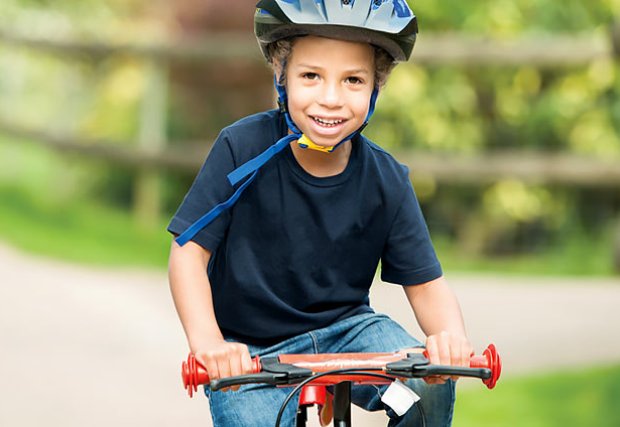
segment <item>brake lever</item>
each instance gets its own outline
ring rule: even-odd
[[[424,355],[415,353],[409,353],[407,357],[401,360],[387,364],[385,370],[388,374],[402,377],[413,378],[421,378],[436,375],[458,376],[479,378],[485,380],[492,378],[492,370],[487,368],[480,368],[462,367],[443,365],[430,365],[429,361]]]
[[[212,391],[217,391],[229,387],[240,385],[260,383],[261,384],[278,385],[287,383],[287,376],[284,374],[277,374],[265,372],[243,375],[228,377],[220,379],[215,379],[210,381],[209,386]]]

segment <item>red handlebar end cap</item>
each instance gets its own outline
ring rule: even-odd
[[[487,360],[487,365],[491,370],[492,374],[490,378],[482,382],[490,389],[494,388],[501,374],[502,366],[500,357],[494,344],[490,344],[483,352],[483,356],[485,356]]]
[[[187,361],[182,363],[182,379],[184,386],[188,393],[189,397],[193,397],[193,393],[197,391],[198,385],[209,381],[206,369],[198,362],[193,354],[189,354]]]

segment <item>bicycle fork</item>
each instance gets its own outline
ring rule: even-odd
[[[314,385],[309,385],[302,388],[299,400],[296,419],[296,427],[306,427],[307,423],[307,411],[308,407],[318,405],[319,417],[321,426],[328,426],[333,419],[333,427],[351,427],[351,381],[344,381],[333,385],[333,393],[329,393],[326,386]]]

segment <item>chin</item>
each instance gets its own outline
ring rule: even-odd
[[[327,136],[317,135],[312,133],[308,133],[304,132],[304,134],[314,142],[314,143],[323,147],[332,147],[338,145],[345,138],[355,131],[355,129],[351,130],[348,130],[339,134],[336,136]]]

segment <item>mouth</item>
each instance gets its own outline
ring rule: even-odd
[[[327,118],[315,116],[310,116],[311,119],[320,126],[328,128],[335,127],[341,124],[347,120],[340,118]]]

